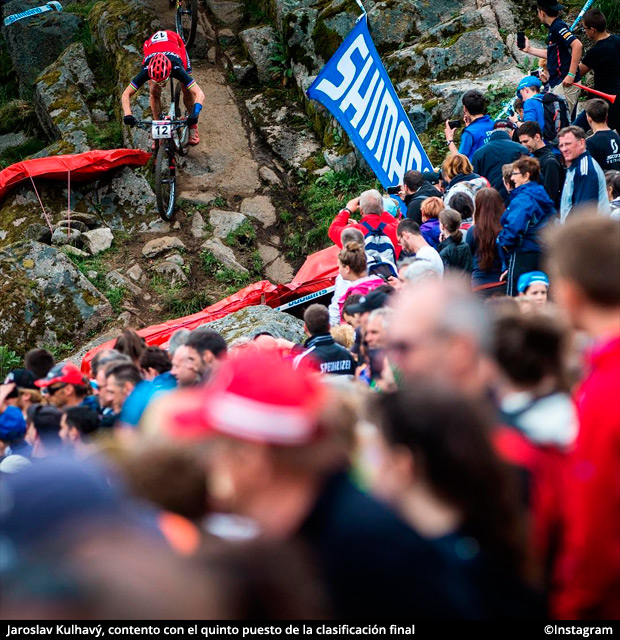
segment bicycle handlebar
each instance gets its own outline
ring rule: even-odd
[[[169,124],[173,125],[176,128],[180,128],[187,125],[187,118],[180,120],[162,120],[158,121],[148,120],[137,120],[135,126],[142,129],[146,131],[150,129],[153,123],[153,122],[157,122]]]

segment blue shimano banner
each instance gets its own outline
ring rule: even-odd
[[[403,174],[408,170],[431,170],[432,166],[394,89],[368,31],[367,17],[365,13],[307,90],[308,97],[322,103],[338,121],[369,164],[384,187],[402,184]]]

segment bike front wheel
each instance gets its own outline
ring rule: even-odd
[[[176,171],[174,154],[170,154],[166,144],[161,144],[157,151],[155,163],[155,192],[158,210],[160,216],[163,220],[168,221],[173,217],[175,209],[176,197]]]
[[[188,148],[189,138],[189,128],[186,126],[176,129],[172,139],[174,143],[177,153],[181,156],[187,155],[189,147]],[[180,120],[187,115],[187,114],[181,105],[181,84],[177,82],[174,93],[174,120]]]
[[[182,39],[185,45],[189,49],[194,43],[196,35],[198,16],[198,0],[182,0],[177,4],[176,19],[176,30],[178,34]]]

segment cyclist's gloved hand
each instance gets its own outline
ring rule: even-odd
[[[132,127],[137,125],[137,119],[132,115],[125,115],[124,118],[124,124]]]
[[[198,121],[198,115],[196,114],[192,114],[187,117],[187,125],[191,127],[197,125]]]

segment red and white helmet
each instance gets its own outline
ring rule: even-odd
[[[166,81],[170,76],[172,68],[172,64],[165,54],[159,53],[152,57],[148,65],[148,74],[151,80],[158,83]]]

